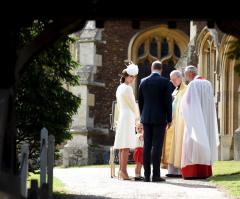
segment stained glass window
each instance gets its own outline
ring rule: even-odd
[[[150,46],[150,54],[155,57],[157,57],[158,53],[157,50],[157,42],[155,38],[154,37],[151,41]]]
[[[174,69],[175,71],[174,64],[175,66],[173,59],[167,59],[169,60],[165,60],[163,63],[163,67],[162,76],[167,78],[170,79],[170,74]],[[173,84],[171,82],[171,91],[173,92],[175,88]]]
[[[207,78],[210,82],[211,80],[211,70],[210,61],[211,55],[210,48],[208,48],[207,55]]]
[[[167,56],[168,54],[169,48],[168,43],[166,38],[164,38],[161,43],[161,57]]]
[[[141,41],[139,41],[139,44],[135,55],[136,59],[136,63],[138,64],[139,68],[139,72],[136,83],[136,87],[137,89],[142,78],[147,77],[151,72],[151,64],[154,60],[158,60],[162,61],[163,65],[163,71],[162,75],[167,78],[169,79],[169,75],[171,71],[175,69],[174,67],[181,56],[181,51],[179,43],[175,40],[174,36],[169,33],[170,34],[163,34],[159,31],[159,35],[155,34],[151,35],[149,35],[145,39],[141,38]],[[174,89],[174,87],[172,84],[172,88]],[[138,89],[135,90],[138,91]]]
[[[149,76],[151,73],[151,65],[150,63],[147,59],[138,64],[139,68],[139,73],[137,79],[137,89],[139,85],[142,78]]]
[[[181,55],[180,50],[177,44],[174,42],[174,53],[176,57],[180,57]]]
[[[175,70],[174,65],[175,65],[173,59],[168,59],[164,61],[163,64],[163,68],[162,75],[167,78],[170,79],[170,75],[171,71]]]
[[[144,43],[142,43],[138,49],[138,57],[140,57],[144,55]]]

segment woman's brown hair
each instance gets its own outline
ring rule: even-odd
[[[121,74],[120,83],[124,83],[127,76],[128,78],[129,74],[125,71],[127,70],[123,70]]]

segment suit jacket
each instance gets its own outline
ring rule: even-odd
[[[141,80],[141,82],[139,88],[139,95],[138,99],[139,107],[141,115],[141,123],[148,124],[161,124],[163,125],[172,121],[172,103],[171,88],[171,84],[169,80],[168,79],[161,76],[157,73],[152,73],[151,75]]]

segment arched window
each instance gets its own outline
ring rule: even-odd
[[[220,53],[221,57],[221,66],[222,70],[221,87],[222,113],[221,117],[222,119],[221,126],[223,134],[229,135],[233,136],[235,130],[239,127],[240,115],[239,113],[240,109],[239,110],[240,99],[238,96],[238,91],[240,83],[240,76],[234,71],[234,67],[236,63],[236,60],[229,59],[229,55],[228,54],[231,49],[231,42],[235,41],[235,38],[229,35],[225,35],[222,41],[221,45],[221,49]]]
[[[186,34],[179,30],[175,29],[168,29],[168,27],[164,25],[160,25],[162,26],[153,27],[138,33],[134,36],[130,42],[129,49],[129,60],[131,60],[139,66],[139,72],[135,86],[137,89],[141,79],[151,74],[151,66],[152,62],[156,60],[160,60],[163,64],[163,73],[162,75],[168,78],[171,71],[175,69],[174,67],[180,57],[184,52],[188,44],[189,38]]]
[[[171,71],[175,69],[174,66],[177,62],[181,55],[180,49],[177,43],[173,38],[169,37],[164,37],[160,35],[158,36],[144,38],[146,39],[139,46],[137,50],[137,58],[136,63],[140,66],[140,77],[144,77],[150,74],[151,71],[150,68],[151,63],[156,60],[161,60],[163,63],[163,76],[169,78],[169,75]]]
[[[213,38],[212,37],[208,31],[207,30],[203,33],[204,35],[201,40],[200,48],[198,54],[199,52],[199,64],[200,74],[205,78],[211,82],[214,90],[214,94],[216,97],[217,85],[217,71],[216,73],[217,68],[217,64],[216,59],[217,59],[216,54],[216,49]]]

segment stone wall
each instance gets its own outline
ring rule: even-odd
[[[218,113],[219,137],[220,141],[219,152],[219,160],[232,160],[235,153],[235,159],[238,159],[238,155],[239,147],[236,140],[237,135],[236,133],[234,139],[233,133],[226,128],[225,131],[222,127],[222,123],[226,122],[226,116],[231,106],[231,102],[226,100],[226,110],[222,110],[222,106],[219,106],[219,103],[222,103],[222,98],[218,98],[217,96],[223,95],[225,99],[227,94],[226,90],[222,90],[218,89],[216,96],[216,105]],[[190,27],[191,27],[190,32],[190,41],[186,50],[183,56],[179,60],[175,68],[182,70],[188,65],[193,65],[198,66],[201,62],[198,57],[202,57],[197,54],[197,49],[196,48],[203,42],[199,40],[200,33],[203,31],[206,26],[206,22],[196,21],[192,21]],[[221,43],[224,36],[224,33],[220,31],[216,26],[214,30],[208,30],[213,37],[213,41],[217,43],[217,51],[219,48]],[[222,57],[216,55],[216,61],[217,65],[216,68],[222,67]],[[231,115],[229,116],[234,118],[233,119],[234,129],[239,125],[237,119],[239,119],[237,116],[237,112],[235,112],[235,117]],[[222,78],[226,75],[221,73],[220,78],[215,80],[215,84],[220,85],[221,81],[225,81]],[[228,91],[228,93],[234,92],[236,97],[235,101],[237,102],[237,93],[235,88],[232,90]],[[203,65],[200,67],[208,67]],[[227,77],[230,78],[232,77]],[[240,110],[235,110],[238,111]]]
[[[73,134],[73,139],[69,141],[68,142],[64,147],[64,150],[62,151],[63,155],[63,166],[67,167],[70,166],[83,165],[87,165],[88,163],[88,143],[87,136],[82,133],[81,135],[79,132],[75,134]]]
[[[199,35],[205,26],[207,25],[206,22],[202,21],[191,21],[190,24],[190,41],[186,50],[184,54],[179,60],[176,66],[178,69],[182,70],[188,65],[192,65],[197,66],[198,64],[198,56],[196,53],[196,51],[197,39]]]
[[[109,162],[109,152],[110,146],[112,146],[114,138],[114,133],[110,132],[105,132],[101,130],[95,129],[89,129],[88,136],[88,164],[108,164]]]
[[[115,99],[115,93],[116,89],[119,84],[119,75],[125,66],[123,61],[127,59],[128,45],[132,36],[139,31],[131,29],[131,23],[127,21],[121,22],[106,22],[102,34],[102,41],[107,43],[97,43],[97,54],[102,55],[102,60],[103,66],[98,68],[97,73],[95,76],[95,81],[101,81],[107,85],[103,88],[89,87],[90,92],[95,94],[96,101],[95,106],[90,109],[90,114],[94,116],[94,123],[95,127],[105,128],[109,128],[109,115],[111,112],[112,101],[116,100]]]
[[[234,160],[239,161],[240,161],[240,128],[239,128],[235,131],[234,136]]]

